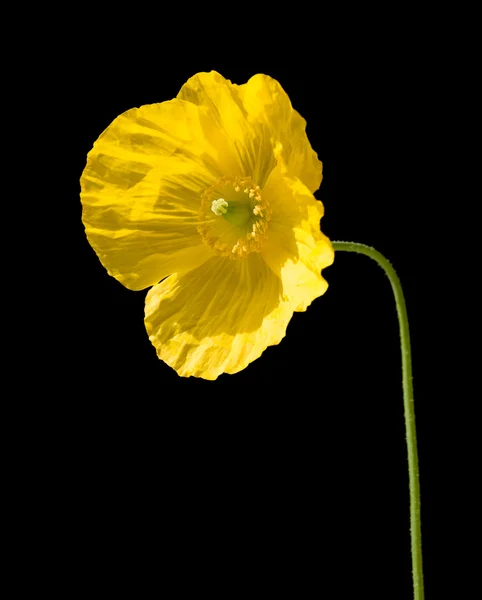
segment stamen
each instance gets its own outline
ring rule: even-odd
[[[271,213],[269,205],[263,195],[261,189],[250,177],[227,176],[220,179],[216,184],[205,190],[202,196],[197,229],[204,243],[217,255],[238,259],[246,258],[252,252],[260,252],[266,239]]]

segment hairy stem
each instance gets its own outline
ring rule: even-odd
[[[414,594],[414,600],[424,600],[424,591],[422,557],[420,492],[418,459],[412,375],[411,351],[408,318],[404,296],[399,278],[391,264],[382,254],[373,248],[363,244],[351,242],[335,241],[333,245],[335,251],[343,251],[360,253],[372,258],[384,270],[390,281],[394,295],[399,322],[402,362],[403,396],[409,471],[410,508],[411,542],[412,566]]]

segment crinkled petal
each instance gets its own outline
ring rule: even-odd
[[[149,291],[146,298],[145,321],[146,329],[159,357],[177,371],[180,376],[195,376],[213,380],[223,373],[236,373],[260,356],[267,346],[280,343],[293,312],[290,303],[282,298],[281,282],[258,253],[251,253],[246,259],[236,260],[220,257],[212,258],[201,266],[183,275],[173,274]]]
[[[246,83],[238,87],[238,94],[251,121],[263,123],[268,127],[277,159],[281,164],[288,176],[297,177],[313,192],[319,188],[322,177],[322,165],[316,153],[312,148],[306,134],[306,122],[292,106],[289,97],[278,82],[270,77],[262,74],[256,74]]]
[[[174,171],[174,166],[170,165],[168,175],[157,169],[149,171],[140,182],[128,190],[111,189],[89,190],[89,186],[84,187],[83,202],[83,220],[89,241],[109,273],[130,289],[139,290],[158,283],[161,279],[174,272],[183,272],[197,266],[209,258],[211,254],[203,243],[197,230],[198,199],[205,173],[194,174],[191,169]]]
[[[88,239],[108,272],[130,289],[139,290],[154,284],[173,272],[183,272],[204,262],[210,255],[202,243],[196,227],[202,192],[225,173],[237,168],[236,158],[227,144],[217,122],[204,110],[191,103],[176,99],[172,101],[132,109],[117,117],[98,139],[88,156],[87,164],[81,178],[83,219]]]
[[[269,266],[281,279],[284,293],[296,311],[304,311],[311,302],[325,292],[328,286],[320,271],[334,262],[334,252],[330,241],[320,230],[320,219],[323,215],[323,204],[314,198],[310,191],[300,180],[286,177],[281,167],[277,167],[272,172],[263,192],[272,209],[272,214],[267,237],[261,253]]]
[[[260,119],[250,120],[245,107],[239,96],[239,86],[233,84],[216,72],[212,71],[208,73],[198,73],[187,81],[180,90],[178,97],[206,109],[224,133],[226,142],[230,147],[233,153],[237,158],[239,170],[231,173],[227,172],[226,175],[235,175],[250,176],[258,185],[263,186],[276,162],[270,130],[267,123]]]

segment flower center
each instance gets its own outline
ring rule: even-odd
[[[262,196],[261,189],[248,177],[234,177],[230,176],[221,178],[217,183],[209,188],[203,193],[197,228],[205,244],[209,246],[214,253],[232,258],[245,258],[251,251],[259,252],[267,235],[268,223],[271,217],[271,213],[268,203]]]

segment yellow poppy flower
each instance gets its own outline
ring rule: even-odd
[[[129,110],[115,119],[94,144],[81,178],[83,221],[88,239],[108,273],[133,291],[152,286],[146,297],[145,326],[159,357],[183,376],[195,376],[213,380],[223,373],[237,373],[262,354],[268,345],[279,344],[294,311],[302,311],[328,288],[320,270],[332,264],[334,255],[330,240],[318,228],[324,206],[312,196],[321,183],[322,167],[305,134],[306,121],[294,110],[280,83],[265,75],[257,74],[244,85],[236,86],[216,72],[196,74],[183,85],[176,99]]]

